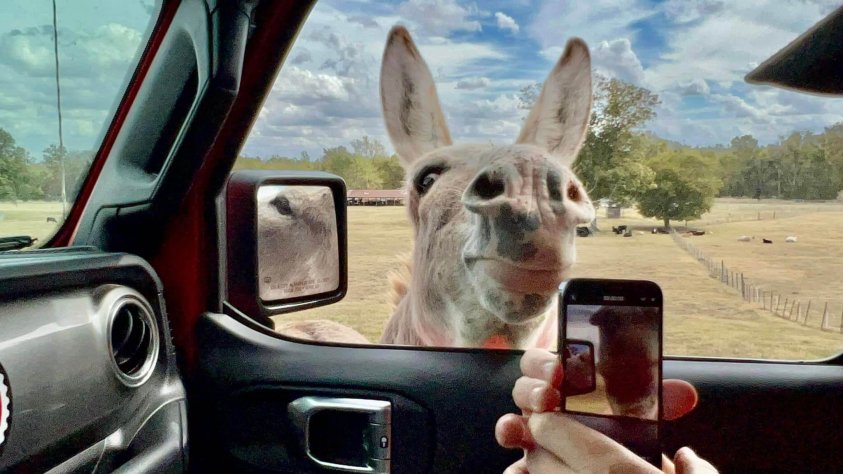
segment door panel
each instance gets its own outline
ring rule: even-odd
[[[179,377],[164,308],[160,284],[149,266],[141,259],[123,254],[108,254],[89,249],[63,249],[0,255],[0,361],[5,369],[12,394],[11,421],[0,459],[0,470],[35,472],[110,472],[127,463],[148,459],[137,472],[180,472],[186,464],[185,391]],[[163,436],[174,431],[176,436]]]
[[[406,398],[416,410],[395,403],[393,472],[500,472],[520,454],[498,448],[492,432],[498,416],[515,410],[510,393],[514,381],[520,374],[518,352],[472,350],[450,351],[391,348],[357,348],[296,343],[248,327],[225,315],[205,314],[198,327],[199,361],[192,392],[191,419],[193,448],[203,453],[197,467],[218,466],[260,472],[324,472],[305,460],[300,439],[288,421],[286,404],[304,394],[387,399]],[[687,444],[711,460],[724,472],[771,471],[806,471],[827,472],[843,470],[843,462],[833,448],[839,446],[840,396],[843,390],[843,369],[838,364],[787,364],[671,360],[665,362],[665,376],[683,378],[697,385],[701,401],[695,413],[680,421],[665,423],[665,446],[671,451]]]

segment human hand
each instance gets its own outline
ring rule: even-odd
[[[558,407],[562,397],[556,387],[560,386],[563,377],[561,363],[554,353],[533,348],[526,352],[521,360],[522,377],[517,380],[513,389],[513,399],[518,407],[522,409],[523,416],[512,414],[505,415],[498,420],[495,432],[499,444],[506,448],[525,448],[525,457],[507,469],[506,473],[571,472],[604,472],[617,469],[632,472],[659,472],[654,467],[616,442],[560,413],[550,413]],[[679,380],[665,380],[663,384],[664,418],[669,420],[679,418],[693,409],[698,401],[696,390],[689,383]],[[665,459],[665,472],[717,472],[686,448],[677,453],[676,466]],[[691,467],[697,470],[685,470]]]

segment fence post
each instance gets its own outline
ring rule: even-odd
[[[787,311],[788,299],[787,296],[784,305],[784,307],[782,311],[782,316],[783,318],[786,317]]]
[[[810,310],[811,306],[811,300],[809,300],[806,309],[805,317],[803,321],[803,325],[807,326],[809,315]]]
[[[770,307],[772,310],[773,306],[773,292],[771,289],[770,296]]]
[[[780,295],[778,295],[776,301],[776,307],[775,311],[777,315],[781,304],[781,302]]]
[[[800,312],[800,302],[796,301],[795,300],[796,308],[796,319],[794,320],[798,321],[799,316]],[[793,304],[791,310],[791,318],[789,319],[792,319],[793,308]]]
[[[725,270],[724,262],[725,261],[721,260],[720,271],[721,275],[720,279],[722,283],[724,280],[724,268]]]
[[[828,303],[827,300],[824,307],[823,314],[821,324],[821,329],[825,329],[827,325],[828,309]]]

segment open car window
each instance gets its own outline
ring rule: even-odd
[[[160,11],[160,1],[54,0],[24,1],[12,0],[0,4],[0,88],[4,91],[0,98],[0,237],[25,236],[35,239],[34,247],[47,242],[60,226],[73,203],[143,51]]]
[[[401,157],[385,127],[379,86],[382,57],[391,26],[405,24],[431,73],[450,133],[456,143],[477,143],[484,146],[512,144],[539,100],[543,82],[573,36],[582,37],[590,48],[594,105],[585,142],[571,168],[595,206],[595,219],[576,228],[576,263],[566,276],[655,280],[665,293],[664,351],[666,355],[774,359],[819,359],[838,354],[843,346],[843,248],[837,240],[843,219],[843,101],[748,84],[742,79],[752,69],[833,10],[833,3],[788,2],[784,4],[669,2],[622,7],[608,4],[541,2],[481,6],[468,2],[405,1],[375,6],[358,2],[323,0],[316,4],[276,81],[235,167],[239,169],[320,170],[342,176],[348,188],[349,294],[338,304],[274,317],[279,332],[299,321],[331,320],[354,329],[374,344],[382,339],[396,311],[406,311],[411,297],[434,299],[435,317],[403,325],[443,345],[500,347],[466,339],[452,318],[466,312],[453,288],[466,288],[463,295],[484,285],[480,276],[459,278],[425,262],[447,259],[445,266],[460,267],[466,260],[436,249],[467,246],[467,239],[438,233],[433,246],[427,233],[442,209],[461,208],[471,176],[435,206],[420,204],[419,192],[443,193],[423,170],[439,176],[453,168],[446,160],[422,170]],[[555,304],[542,300],[543,310]]]

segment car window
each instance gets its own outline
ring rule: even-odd
[[[59,0],[11,0],[0,3],[0,96],[0,238],[11,236],[28,236],[36,239],[35,246],[45,243],[61,225],[76,196],[146,43],[160,9],[160,1]]]
[[[499,267],[476,273],[450,271],[468,265],[469,257],[454,251],[476,245],[450,231],[454,214],[465,213],[463,227],[483,220],[480,210],[462,211],[468,201],[485,210],[484,198],[505,192],[500,172],[467,171],[444,156],[421,170],[410,163],[408,176],[397,153],[414,153],[414,146],[441,145],[449,132],[456,143],[475,143],[482,147],[511,144],[535,117],[527,116],[542,100],[543,82],[560,57],[572,64],[583,56],[567,40],[579,36],[589,45],[593,78],[593,107],[585,140],[572,169],[583,186],[566,188],[572,203],[588,194],[595,208],[594,221],[580,208],[574,267],[565,276],[654,280],[663,288],[665,354],[737,358],[818,359],[839,353],[843,344],[843,249],[838,238],[843,222],[843,101],[746,83],[743,76],[837,7],[835,2],[597,2],[483,2],[411,0],[374,5],[367,2],[323,0],[316,4],[286,61],[236,163],[236,168],[322,170],[344,177],[348,188],[349,290],[339,304],[275,317],[280,326],[326,318],[350,327],[375,343],[384,337],[392,342],[495,347],[507,337],[479,342],[464,335],[485,324],[516,333],[535,321],[485,318],[490,307],[547,308],[548,299],[526,297],[514,303],[484,284]],[[411,64],[389,84],[379,85],[384,46],[394,24],[405,25],[409,33],[392,35],[394,41],[414,42],[417,49],[385,56],[392,66]],[[415,75],[415,55],[426,60],[448,125],[440,128],[430,96],[414,102],[415,90],[429,91],[429,84]],[[399,136],[423,127],[428,140],[392,143],[383,114]],[[577,118],[574,92],[570,104],[553,113]],[[401,90],[393,105],[380,105],[392,87]],[[507,247],[507,237],[487,236],[486,244]],[[390,318],[395,312],[412,313],[397,327]],[[535,265],[522,275],[529,280],[543,269]],[[573,73],[565,79],[576,89],[580,77]]]

